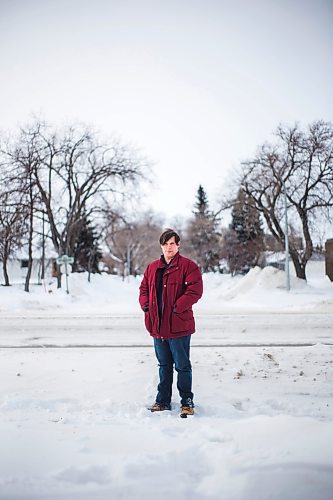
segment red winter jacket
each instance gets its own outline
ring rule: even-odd
[[[176,338],[195,333],[195,324],[193,315],[192,306],[195,303],[201,298],[203,291],[202,277],[199,267],[191,260],[184,257],[177,253],[173,259],[170,265],[165,271],[163,276],[162,293],[162,300],[163,308],[161,325],[159,319],[156,289],[156,273],[159,268],[164,268],[165,264],[162,259],[157,260],[148,265],[141,283],[140,288],[139,302],[143,310],[149,309],[145,314],[145,325],[151,336],[165,339]]]

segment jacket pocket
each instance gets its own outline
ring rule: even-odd
[[[150,316],[149,311],[148,311],[143,314],[145,314],[144,319],[146,328],[151,334],[152,328],[152,324]]]
[[[175,333],[188,331],[190,329],[193,319],[193,314],[192,310],[186,310],[180,313],[173,312],[171,318],[171,333]]]

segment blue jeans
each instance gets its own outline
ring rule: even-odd
[[[190,359],[190,345],[191,335],[173,339],[163,340],[154,338],[155,353],[159,364],[159,380],[156,402],[165,405],[170,405],[172,393],[173,375],[173,364],[177,372],[177,386],[181,399],[181,405],[193,406],[192,379],[192,369]]]

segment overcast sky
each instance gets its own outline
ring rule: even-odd
[[[269,139],[279,123],[293,124],[296,120],[304,125],[316,119],[333,120],[333,100],[333,0],[120,0],[0,0],[1,91],[0,96],[0,128],[7,129],[24,122],[34,113],[57,125],[78,120],[91,124],[107,135],[115,132],[126,142],[134,144],[153,161],[156,182],[146,198],[147,205],[171,218],[177,214],[188,217],[191,213],[199,183],[204,186],[213,209],[238,163],[253,154],[258,145]]]

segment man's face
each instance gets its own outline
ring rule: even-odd
[[[169,263],[171,260],[177,253],[179,249],[179,244],[176,243],[175,238],[174,236],[168,240],[164,245],[160,245],[166,262]]]

